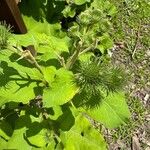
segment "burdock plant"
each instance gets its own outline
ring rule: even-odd
[[[126,75],[123,69],[112,65],[107,55],[107,51],[113,44],[113,42],[109,36],[109,29],[111,28],[110,21],[106,16],[104,12],[95,6],[93,10],[93,8],[92,6],[83,12],[77,17],[77,21],[70,27],[68,31],[68,35],[72,40],[73,45],[70,52],[72,54],[67,61],[66,66],[67,69],[71,70],[78,60],[79,64],[76,74],[76,81],[80,88],[80,92],[75,96],[74,102],[76,106],[81,106],[92,107],[99,106],[101,102],[107,95],[121,90],[126,81]],[[87,55],[90,56],[89,59],[85,59]],[[78,99],[82,99],[79,103]],[[82,57],[83,60],[79,59]]]
[[[0,49],[4,49],[7,48],[8,44],[8,40],[11,35],[11,26],[6,24],[5,20],[4,22],[0,22]]]
[[[79,97],[83,99],[77,105],[89,107],[94,107],[100,105],[101,101],[104,97],[104,95],[108,95],[109,93],[113,93],[118,91],[121,90],[126,83],[126,74],[124,70],[122,68],[116,67],[112,65],[107,61],[101,61],[101,59],[100,58],[97,62],[97,59],[95,55],[95,61],[91,60],[83,62],[80,63],[79,68],[76,75],[76,80],[77,84],[81,87],[80,90],[80,94],[76,97]],[[77,100],[73,101],[76,103]]]
[[[22,149],[26,150],[30,149],[61,150],[79,149],[82,150],[107,150],[107,145],[101,133],[93,128],[91,121],[94,120],[102,124],[108,128],[114,128],[126,123],[130,115],[128,108],[125,101],[124,93],[121,89],[126,77],[123,70],[111,64],[107,51],[112,45],[112,41],[109,35],[110,21],[107,15],[111,15],[114,9],[108,0],[96,0],[92,1],[88,0],[62,1],[54,0],[45,2],[38,10],[37,5],[43,4],[43,1],[25,1],[21,3],[26,12],[23,16],[28,29],[28,33],[23,35],[13,35],[10,40],[10,26],[0,24],[0,48],[5,50],[0,50],[0,128],[0,145],[1,149]],[[69,3],[68,7],[80,8],[79,6],[85,4],[81,13],[77,10],[76,17],[71,22],[67,24],[67,29],[61,30],[60,20],[48,21],[49,15],[58,13],[62,17],[62,9],[66,2]],[[43,8],[42,15],[45,11],[48,16],[41,22],[35,19],[34,15],[30,13],[35,7],[40,13]],[[37,54],[34,58],[28,48],[24,50],[21,48],[30,45],[35,45]],[[29,16],[24,16],[26,14]]]

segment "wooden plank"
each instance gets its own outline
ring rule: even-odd
[[[22,1],[20,0],[15,0],[17,4]]]
[[[0,0],[0,21],[4,21],[5,20],[7,24],[11,24],[9,25],[13,26],[13,31],[14,29],[15,33],[26,33],[27,31],[26,27],[21,16],[19,9],[17,5],[18,1],[14,0]]]

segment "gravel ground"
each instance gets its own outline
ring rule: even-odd
[[[114,130],[103,129],[105,136],[106,140],[109,144],[109,150],[150,150],[150,16],[149,14],[150,10],[150,6],[147,0],[132,0],[128,1],[124,0],[111,0],[116,6],[119,12],[115,19],[113,19],[114,23],[112,34],[114,38],[115,43],[114,48],[109,52],[112,56],[112,62],[116,65],[122,66],[128,73],[129,77],[129,81],[126,87],[125,86],[126,98],[127,102],[132,115],[131,119],[127,125],[118,128]]]
[[[132,55],[126,50],[127,48],[123,42],[119,42],[123,45],[118,44],[114,46],[116,47],[112,50],[112,61],[115,65],[119,65],[123,66],[128,73],[130,77],[130,80],[125,88],[125,90],[127,94],[127,102],[129,106],[130,110],[132,114],[132,118],[130,122],[125,126],[121,126],[120,128],[113,130],[106,130],[105,128],[104,132],[106,139],[109,144],[109,149],[112,150],[150,150],[150,49],[148,48],[142,49],[142,48],[138,42],[138,44],[136,52],[134,58],[132,58]],[[138,58],[138,55],[143,56]]]

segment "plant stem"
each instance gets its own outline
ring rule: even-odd
[[[21,51],[20,48],[16,48],[12,46],[7,46],[6,48],[11,51],[18,54],[18,55],[21,55],[17,53],[19,52],[18,51],[18,49],[20,53],[21,52],[24,50]]]
[[[60,63],[62,67],[66,68],[66,66],[64,58],[55,52],[54,52],[57,56]]]
[[[80,52],[80,55],[87,52],[93,48],[91,47],[89,47]]]
[[[32,64],[36,65],[35,66],[39,71],[43,76],[43,72],[40,66],[37,62],[36,60],[29,50],[26,50],[24,51],[19,48],[16,47],[16,48],[12,46],[8,46],[7,48],[12,51],[16,53],[21,56],[20,59],[24,58],[29,62]],[[18,53],[18,51],[20,52],[22,53]]]
[[[33,60],[35,60],[34,63],[34,64],[38,70],[39,70],[42,75],[43,75],[43,72],[40,66],[35,59]]]
[[[77,59],[80,53],[80,49],[76,49],[78,50],[75,50],[73,54],[68,60],[66,64],[66,69],[68,69],[68,70],[72,68],[73,66],[73,65]]]
[[[22,54],[23,58],[24,58],[30,62],[31,63],[35,65],[35,66],[43,76],[43,72],[40,66],[37,62],[36,60],[29,50],[26,50],[22,52]]]

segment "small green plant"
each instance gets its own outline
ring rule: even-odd
[[[7,22],[1,22],[0,25],[0,49],[2,49],[7,48],[8,42],[8,40],[11,34],[10,31],[11,33],[11,27],[10,26],[5,23]]]
[[[103,124],[109,128],[114,128],[127,121],[130,115],[122,90],[126,76],[123,70],[110,64],[110,60],[107,54],[107,49],[111,48],[113,42],[109,35],[109,27],[111,27],[110,16],[114,15],[115,9],[108,1],[101,1],[97,0],[93,1],[88,0],[62,1],[48,1],[44,2],[40,1],[22,1],[21,8],[28,29],[28,33],[24,35],[12,35],[8,40],[7,49],[1,49],[0,54],[0,107],[1,105],[0,113],[1,125],[0,136],[0,146],[4,149],[14,149],[23,150],[40,148],[49,150],[54,149],[64,149],[68,150],[72,149],[91,150],[103,150],[107,149],[107,145],[102,135],[91,126],[90,120],[93,119]],[[71,15],[72,19],[67,25],[67,29],[62,27],[60,21],[61,19],[68,21],[66,17],[66,7],[70,9],[74,8],[74,15]],[[38,54],[34,57],[29,50],[22,50],[22,47],[26,47],[33,44]],[[53,10],[50,19],[47,13],[49,9]],[[51,23],[54,14],[58,15]],[[31,9],[33,2],[36,9]],[[80,5],[80,11],[75,12]],[[33,17],[28,17],[28,12]]]

